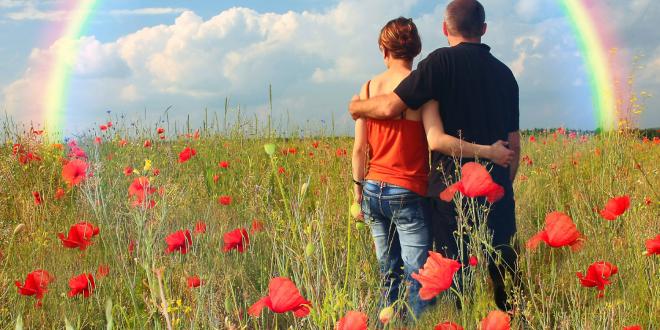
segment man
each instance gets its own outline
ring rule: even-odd
[[[437,49],[420,62],[417,68],[391,93],[360,101],[356,100],[350,103],[349,110],[353,118],[364,117],[383,119],[396,117],[407,108],[417,109],[430,100],[437,100],[446,133],[473,143],[488,145],[500,140],[508,141],[509,146],[515,153],[513,163],[507,168],[490,163],[493,180],[505,188],[505,196],[491,207],[487,222],[488,227],[493,235],[492,245],[500,255],[489,260],[489,272],[494,284],[494,296],[497,306],[503,310],[511,310],[511,306],[507,300],[504,281],[506,273],[513,275],[514,283],[518,283],[517,268],[517,253],[511,241],[516,231],[514,199],[512,185],[518,168],[520,153],[518,86],[510,69],[491,54],[489,46],[481,43],[481,37],[486,33],[485,12],[483,6],[476,0],[453,0],[447,5],[443,31],[449,42],[450,47]],[[467,252],[459,253],[454,234],[457,230],[456,212],[455,205],[441,201],[438,194],[446,188],[445,175],[450,182],[456,182],[454,158],[433,151],[428,193],[433,207],[431,221],[436,248],[450,258],[467,257]],[[473,160],[462,157],[461,164]]]

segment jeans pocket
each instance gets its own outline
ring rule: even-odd
[[[389,206],[392,213],[393,221],[398,225],[425,225],[424,216],[425,216],[422,204],[423,198],[416,195],[417,196],[403,198],[389,201]]]

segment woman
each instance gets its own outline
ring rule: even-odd
[[[353,156],[353,176],[356,199],[361,203],[363,213],[371,228],[382,278],[382,298],[381,307],[393,305],[404,291],[400,291],[403,276],[409,284],[408,305],[414,316],[418,316],[429,303],[419,298],[420,284],[410,276],[424,265],[427,257],[431,240],[425,217],[427,210],[425,195],[427,190],[429,169],[429,148],[448,154],[485,158],[506,166],[514,154],[499,141],[491,146],[475,145],[445,134],[439,114],[437,102],[431,101],[418,110],[404,111],[400,118],[389,120],[376,120],[361,118],[356,120]],[[416,27],[412,20],[401,17],[390,21],[381,29],[379,44],[387,70],[376,76],[362,86],[359,98],[364,99],[393,91],[404,78],[411,73],[413,59],[421,52],[421,41]]]

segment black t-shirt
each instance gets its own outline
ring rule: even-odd
[[[394,91],[410,109],[417,109],[431,99],[438,101],[440,113],[446,133],[469,142],[486,145],[490,145],[498,140],[508,140],[508,133],[519,130],[519,102],[518,85],[510,69],[490,53],[490,47],[484,44],[472,43],[462,43],[456,46],[437,49],[420,62],[417,67]],[[446,187],[445,174],[452,183],[455,170],[453,157],[434,151],[432,155],[432,165],[428,192],[429,196],[437,196]],[[507,192],[511,191],[508,170],[491,163],[493,179],[505,188]],[[464,158],[461,163],[473,160]]]

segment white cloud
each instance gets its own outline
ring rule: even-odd
[[[127,16],[150,15],[158,15],[175,14],[179,14],[187,10],[186,8],[181,8],[159,7],[148,7],[150,8],[126,9],[118,9],[109,11],[110,15],[121,16]]]
[[[8,7],[22,7],[20,10],[7,13],[5,16],[10,19],[15,21],[32,20],[59,21],[64,20],[70,13],[64,10],[42,10],[37,7],[31,2],[27,2],[22,5],[8,5]],[[13,4],[10,1],[9,4]]]

